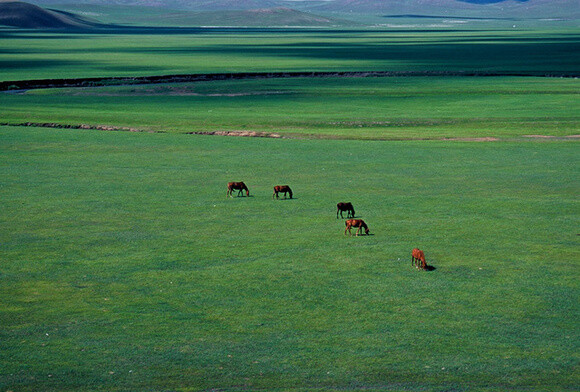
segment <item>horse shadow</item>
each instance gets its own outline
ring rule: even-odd
[[[435,267],[431,265],[426,265],[424,269],[426,271],[432,271],[436,270],[436,267]]]

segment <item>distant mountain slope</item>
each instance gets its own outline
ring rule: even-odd
[[[172,10],[195,11],[224,11],[278,8],[283,7],[316,14],[330,15],[335,14],[355,20],[364,14],[378,17],[386,15],[426,15],[483,18],[561,18],[572,20],[580,18],[579,0],[325,0],[310,0],[306,1],[290,0],[29,0],[34,3],[41,5],[53,5],[57,4],[59,9],[64,9],[63,5],[97,5],[105,7],[118,6],[137,6],[165,12]]]
[[[312,8],[313,11],[350,13],[385,14],[441,15],[482,17],[541,18],[558,17],[577,18],[580,11],[579,0],[390,0],[386,1],[372,0],[332,0]]]
[[[484,4],[499,3],[504,2],[509,0],[458,0],[460,1],[469,3],[480,4]],[[530,0],[513,0],[519,2],[525,2]]]
[[[115,6],[139,6],[163,8],[168,9],[205,11],[220,10],[247,10],[252,9],[275,8],[295,3],[295,2],[283,0],[75,0],[33,0],[34,3],[39,4],[57,5],[64,4],[85,4]]]
[[[0,25],[23,28],[38,28],[51,29],[55,28],[59,29],[68,28],[86,28],[95,26],[96,25],[72,14],[48,10],[28,3],[17,1],[8,1],[4,0],[0,2]]]
[[[143,14],[138,18],[133,19],[133,21],[144,25],[173,26],[200,26],[255,27],[315,27],[340,26],[353,23],[316,15],[286,8],[278,8],[243,10],[227,10],[198,12],[184,11],[166,12],[160,11],[154,14],[147,15]]]

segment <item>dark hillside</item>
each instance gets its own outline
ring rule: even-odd
[[[230,10],[214,11],[194,12],[180,11],[176,12],[160,13],[152,16],[148,19],[142,18],[140,22],[146,25],[152,25],[163,22],[165,25],[182,26],[216,26],[241,27],[245,26],[252,27],[286,27],[290,26],[311,27],[322,27],[337,26],[354,23],[325,17],[281,7],[277,8],[245,10]]]
[[[0,1],[0,25],[22,28],[45,29],[87,28],[92,27],[96,25],[72,14],[48,10],[28,3],[17,1]]]

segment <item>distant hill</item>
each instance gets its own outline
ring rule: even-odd
[[[421,23],[416,21],[442,17],[459,18],[469,18],[473,20],[491,19],[504,20],[514,19],[545,20],[561,20],[570,21],[567,26],[573,26],[580,17],[579,0],[310,0],[306,1],[290,0],[29,0],[37,5],[50,6],[60,9],[92,16],[103,22],[135,25],[140,24],[155,26],[206,26],[210,25],[231,26],[299,26],[346,25],[345,19],[358,24],[379,25],[387,23],[384,18],[396,18],[405,17],[415,19],[414,24]],[[253,10],[277,9],[269,14]],[[211,12],[203,15],[192,14],[198,12]],[[297,12],[312,14],[311,16],[297,14]],[[433,22],[425,21],[426,25]],[[217,12],[224,12],[221,16]]]
[[[22,28],[45,29],[89,28],[97,25],[70,13],[48,10],[35,5],[19,1],[14,1],[0,0],[0,25]]]
[[[499,3],[507,1],[508,0],[458,0],[460,1],[469,3],[480,4],[484,4]],[[513,0],[519,2],[525,2],[530,0]]]
[[[282,7],[277,8],[242,10],[222,10],[198,12],[184,11],[159,11],[153,14],[142,14],[138,17],[133,18],[132,23],[154,26],[176,26],[189,27],[193,26],[246,27],[317,27],[340,26],[354,23],[316,15]]]
[[[320,12],[361,14],[361,13],[378,15],[382,13],[395,14],[413,14],[420,15],[433,14],[437,15],[450,14],[457,16],[475,16],[479,13],[505,17],[535,17],[539,18],[560,17],[566,17],[571,18],[578,17],[580,11],[579,0],[310,0],[306,1],[286,0],[75,0],[30,0],[36,4],[43,5],[60,4],[86,4],[108,6],[143,6],[178,10],[201,11],[236,10],[244,10],[274,8],[284,7],[309,12]]]
[[[312,12],[335,12],[356,14],[361,13],[378,15],[383,14],[428,15],[450,15],[460,17],[526,18],[545,18],[560,17],[570,19],[578,18],[580,14],[579,0],[391,0],[387,1],[371,0],[332,0],[312,8]]]

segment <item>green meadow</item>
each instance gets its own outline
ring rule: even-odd
[[[311,137],[357,139],[399,139],[477,137],[514,137],[533,134],[553,136],[567,136],[577,134],[580,117],[580,85],[576,79],[525,77],[422,77],[356,78],[314,78],[226,81],[138,86],[39,90],[0,96],[0,115],[7,123],[16,124],[26,122],[54,122],[64,125],[86,124],[135,128],[147,131],[185,133],[189,132],[250,131],[273,133],[290,137]]]
[[[0,146],[0,390],[5,391],[537,391],[573,391],[579,386],[579,228],[578,79],[539,76],[578,73],[578,32],[490,31],[451,32],[407,31],[203,31],[187,34],[68,34],[1,30],[0,35],[0,80],[256,71],[476,71],[518,75],[488,77],[444,76],[268,79],[0,92],[0,124]],[[345,236],[344,219],[336,219],[336,202],[350,201],[370,229],[370,236]],[[13,126],[25,122],[138,128],[133,132]],[[251,131],[280,134],[281,139],[191,135],[188,132]],[[228,181],[245,181],[251,197],[225,197]],[[422,248],[432,272],[411,267],[411,249]],[[290,184],[295,198],[272,200],[273,185]]]
[[[490,30],[486,31],[358,30],[326,30],[210,29],[193,29],[169,29],[137,31],[133,34],[100,31],[84,34],[45,33],[0,29],[0,80],[161,75],[176,74],[232,72],[337,71],[425,71],[509,73],[529,75],[544,75],[577,74],[580,60],[580,37],[577,30],[540,31],[520,30],[516,31]]]
[[[563,389],[577,386],[578,240],[578,158],[576,142],[480,143],[420,141],[396,142],[261,139],[162,134],[2,128],[2,228],[3,260],[2,275],[3,389],[34,390],[243,390],[380,389],[389,390],[510,389],[543,390],[556,384]],[[370,228],[372,236],[345,237],[343,220],[335,217],[335,203],[349,199]],[[410,266],[410,249],[422,247],[434,272],[418,271]],[[243,179],[250,187],[250,197],[226,198],[226,182]],[[296,195],[293,200],[272,200],[272,184],[290,183]]]

